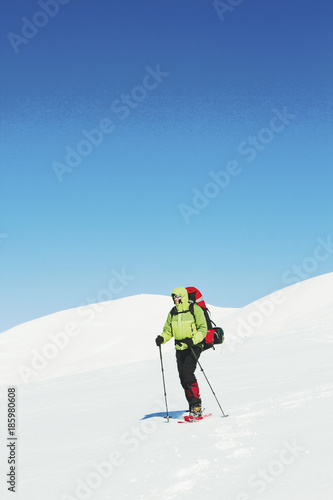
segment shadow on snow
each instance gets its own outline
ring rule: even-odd
[[[186,411],[187,410],[179,410],[177,411],[169,411],[168,413],[170,418],[174,418],[177,419],[181,418]],[[141,420],[144,420],[149,418],[158,417],[166,418],[166,411],[162,412],[157,412],[145,415]]]

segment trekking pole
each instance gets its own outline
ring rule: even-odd
[[[213,389],[202,367],[192,347],[191,346],[191,350],[195,360],[196,360],[211,390],[216,400],[223,415],[223,417],[225,417],[229,416],[225,414],[221,406]]]
[[[166,407],[166,411],[167,415],[166,417],[167,419],[168,424],[169,422],[169,418],[167,401],[166,388],[165,384],[164,371],[162,357],[162,352],[161,345],[159,345],[160,359],[161,363],[161,367],[163,383],[165,400]]]

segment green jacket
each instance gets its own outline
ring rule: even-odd
[[[204,313],[201,307],[196,304],[195,303],[193,308],[194,318],[189,309],[188,293],[186,289],[182,287],[179,287],[174,289],[171,295],[181,295],[181,303],[175,306],[179,314],[172,315],[170,310],[161,335],[164,339],[164,343],[168,342],[173,337],[177,340],[181,340],[189,337],[193,339],[194,345],[198,344],[203,341],[207,333],[207,325]],[[182,350],[187,349],[187,345],[184,343],[179,344],[181,345],[175,344],[176,350]]]

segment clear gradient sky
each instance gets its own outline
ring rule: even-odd
[[[197,286],[211,305],[240,307],[292,282],[333,271],[332,162],[332,27],[333,3],[326,0],[230,0],[215,2],[208,0],[4,0],[1,4],[1,208],[0,218],[1,306],[0,331],[41,316],[83,304],[143,293],[168,295],[175,286]]]

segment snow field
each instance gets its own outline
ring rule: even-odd
[[[333,448],[332,414],[333,378],[332,347],[333,318],[332,297],[333,273],[283,289],[278,295],[266,297],[240,310],[225,310],[211,306],[212,318],[227,332],[224,344],[201,355],[200,361],[228,418],[222,418],[217,404],[199,368],[197,374],[204,406],[213,417],[193,424],[178,424],[178,418],[187,406],[178,379],[172,342],[162,347],[169,411],[173,418],[166,422],[160,362],[154,338],[160,332],[171,304],[170,297],[142,295],[100,304],[100,309],[91,323],[87,311],[80,317],[75,309],[58,313],[14,328],[1,335],[0,395],[2,408],[6,405],[7,387],[14,385],[17,390],[17,453],[18,463],[17,500],[138,499],[191,499],[195,496],[213,499],[241,500],[266,499],[325,500],[333,496],[330,465]],[[81,334],[68,338],[68,343],[39,371],[32,366],[33,348],[43,355],[43,348],[70,323],[75,323]],[[8,468],[6,444],[6,413],[1,411],[0,424],[1,498],[12,498],[4,481]],[[22,364],[36,372],[25,382],[17,368]]]

